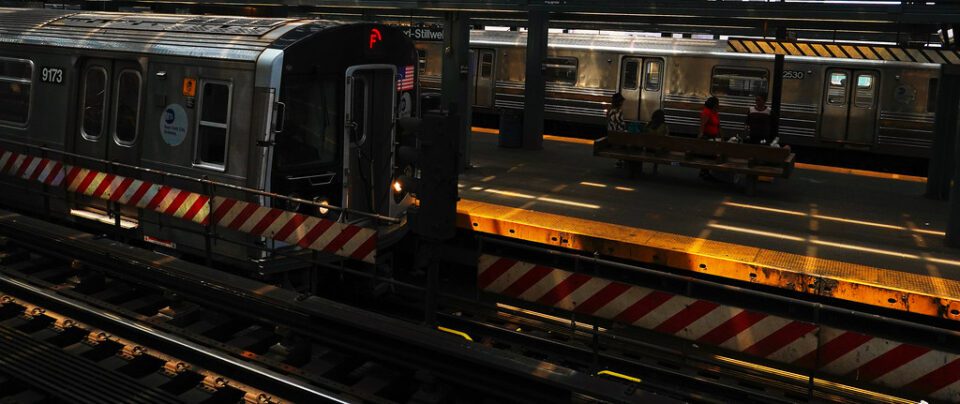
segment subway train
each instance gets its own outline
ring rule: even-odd
[[[386,235],[403,233],[411,198],[392,189],[397,178],[395,126],[399,119],[418,115],[415,44],[397,28],[378,24],[294,19],[59,11],[43,9],[0,9],[0,148],[29,158],[50,159],[49,167],[67,165],[96,171],[83,180],[68,178],[60,188],[22,179],[54,178],[45,168],[5,166],[0,197],[3,204],[75,222],[116,224],[130,236],[191,253],[204,253],[219,261],[260,265],[282,247],[297,251],[297,246],[265,236],[298,235],[305,250],[328,237],[328,251],[340,251],[354,241],[340,233],[318,232],[302,226],[306,216],[292,216],[280,210],[325,218],[355,233],[366,227],[379,233],[379,248],[386,248]],[[165,208],[118,205],[144,196],[131,194],[133,179],[163,186],[141,189]],[[210,217],[233,221],[236,226],[207,228],[208,223],[188,220],[206,209]],[[213,196],[234,198],[230,209]],[[284,227],[277,217],[291,218]],[[216,203],[205,207],[203,196]],[[169,194],[165,199],[149,192]]]
[[[721,131],[728,136],[742,131],[747,111],[757,95],[772,96],[771,79],[774,68],[774,56],[736,53],[727,50],[726,41],[712,40],[633,37],[611,34],[550,33],[543,68],[546,85],[546,119],[602,125],[611,96],[618,91],[626,98],[623,108],[625,120],[646,122],[654,110],[663,109],[672,133],[693,135],[698,132],[700,108],[710,95],[720,98]],[[927,157],[933,140],[933,126],[940,65],[853,59],[838,59],[786,56],[783,75],[780,133],[782,143],[807,146],[852,149],[897,156]],[[475,110],[480,113],[493,113],[500,109],[523,109],[524,96],[526,32],[473,30],[470,41],[474,71],[473,98]],[[419,40],[417,44],[423,95],[428,96],[439,89],[442,58],[442,43]]]

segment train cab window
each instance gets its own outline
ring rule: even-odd
[[[106,110],[107,83],[108,79],[106,70],[101,67],[94,66],[87,70],[84,79],[83,117],[82,118],[81,133],[84,138],[88,140],[95,141],[101,137],[103,133]]]
[[[27,123],[29,112],[33,66],[32,62],[20,59],[10,59],[0,58],[0,121],[19,125],[23,125]]]
[[[284,87],[281,93],[285,98],[286,108],[284,130],[277,135],[274,157],[276,164],[283,169],[298,168],[329,164],[337,161],[338,151],[342,153],[341,143],[338,138],[340,134],[340,118],[343,113],[342,102],[338,95],[338,80],[332,77],[320,78],[313,75],[291,75],[284,77]],[[363,109],[363,104],[354,106],[354,113]],[[358,130],[363,123],[361,118],[358,123]]]
[[[646,67],[644,73],[644,89],[647,91],[658,91],[660,90],[662,74],[662,62],[655,60],[648,60],[646,63]]]
[[[427,63],[427,51],[424,49],[416,49],[418,59],[418,63],[419,75],[421,76],[425,74]]]
[[[483,78],[489,78],[492,76],[493,66],[493,52],[481,52],[480,71],[480,76]]]
[[[711,83],[711,94],[715,96],[734,96],[751,97],[759,95],[767,96],[768,92],[768,72],[763,69],[735,68],[734,67],[714,67]]]
[[[636,90],[638,86],[638,80],[640,64],[639,60],[632,59],[624,61],[621,89],[628,90]]]
[[[543,64],[545,81],[548,82],[573,85],[576,84],[578,76],[578,59],[570,57],[561,57],[557,58],[546,58]]]
[[[936,112],[937,97],[938,93],[939,85],[937,78],[931,78],[928,83],[927,100],[927,104],[926,108],[927,112]]]
[[[128,146],[134,143],[137,136],[140,105],[141,77],[139,72],[132,70],[125,70],[120,73],[117,83],[117,89],[115,119],[115,142],[120,145]]]
[[[225,169],[230,114],[231,88],[228,83],[214,82],[203,82],[201,92],[196,153],[196,160],[199,165],[221,170]]]
[[[848,74],[845,72],[832,72],[830,74],[827,92],[827,103],[833,105],[842,105],[846,104],[847,88]]]
[[[874,88],[875,84],[875,75],[867,73],[862,73],[857,75],[857,83],[854,101],[854,106],[860,108],[873,108],[876,92]]]

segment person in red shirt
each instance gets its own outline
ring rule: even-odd
[[[699,138],[711,140],[719,140],[719,134],[720,124],[718,111],[719,109],[719,101],[717,97],[711,96],[706,101],[700,115],[700,122]],[[700,178],[709,181],[716,181],[716,178],[711,175],[708,169],[701,169],[699,174]]]
[[[719,137],[720,124],[718,111],[719,109],[719,101],[717,97],[710,96],[706,101],[700,115],[700,123],[699,138],[714,139]]]

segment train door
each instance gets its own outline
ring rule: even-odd
[[[343,193],[342,206],[356,210],[384,214],[390,212],[392,169],[393,164],[392,155],[394,139],[396,84],[396,67],[391,65],[361,65],[348,68],[346,74],[345,89],[343,169]]]
[[[81,79],[78,102],[80,110],[77,116],[79,129],[73,144],[73,152],[82,156],[103,160],[139,166],[139,135],[141,124],[143,81],[140,65],[132,62],[103,59],[86,59],[81,66]],[[93,208],[101,212],[84,212],[81,216],[112,224],[118,217],[105,213],[122,211],[122,216],[134,217],[137,213],[135,208],[115,206],[98,198],[77,197],[78,209]],[[137,176],[136,171],[78,160],[80,166],[124,176]]]
[[[821,119],[820,138],[824,140],[861,144],[873,144],[875,140],[876,122],[878,101],[879,73],[872,70],[861,70],[833,68],[827,70]]]
[[[494,69],[495,65],[495,51],[491,49],[477,49],[477,65],[475,71],[475,94],[474,104],[476,107],[489,108],[493,108],[495,85]]]
[[[663,60],[658,58],[624,57],[621,64],[619,92],[624,96],[623,115],[625,120],[648,122],[653,112],[661,108],[661,102],[663,71]]]

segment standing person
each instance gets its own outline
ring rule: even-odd
[[[711,96],[706,101],[700,115],[700,123],[699,138],[706,139],[715,139],[719,138],[720,121],[719,120],[719,101],[717,97]]]
[[[700,123],[699,138],[711,140],[719,139],[719,132],[720,126],[718,110],[719,110],[719,101],[717,97],[711,96],[706,101],[700,115],[701,125]],[[700,178],[709,181],[716,181],[716,179],[711,175],[707,169],[701,169],[699,174]]]
[[[753,144],[770,143],[772,139],[770,138],[771,133],[770,128],[771,111],[766,104],[766,97],[762,95],[758,95],[755,99],[755,105],[750,107],[745,124],[745,128],[748,134],[746,142]]]
[[[661,109],[653,112],[651,119],[644,129],[643,133],[657,135],[662,135],[664,136],[669,135],[669,129],[665,121],[665,112]]]
[[[622,108],[625,98],[618,92],[613,95],[611,101],[611,108],[606,112],[607,122],[607,132],[622,132],[626,131],[626,123],[623,118]]]

